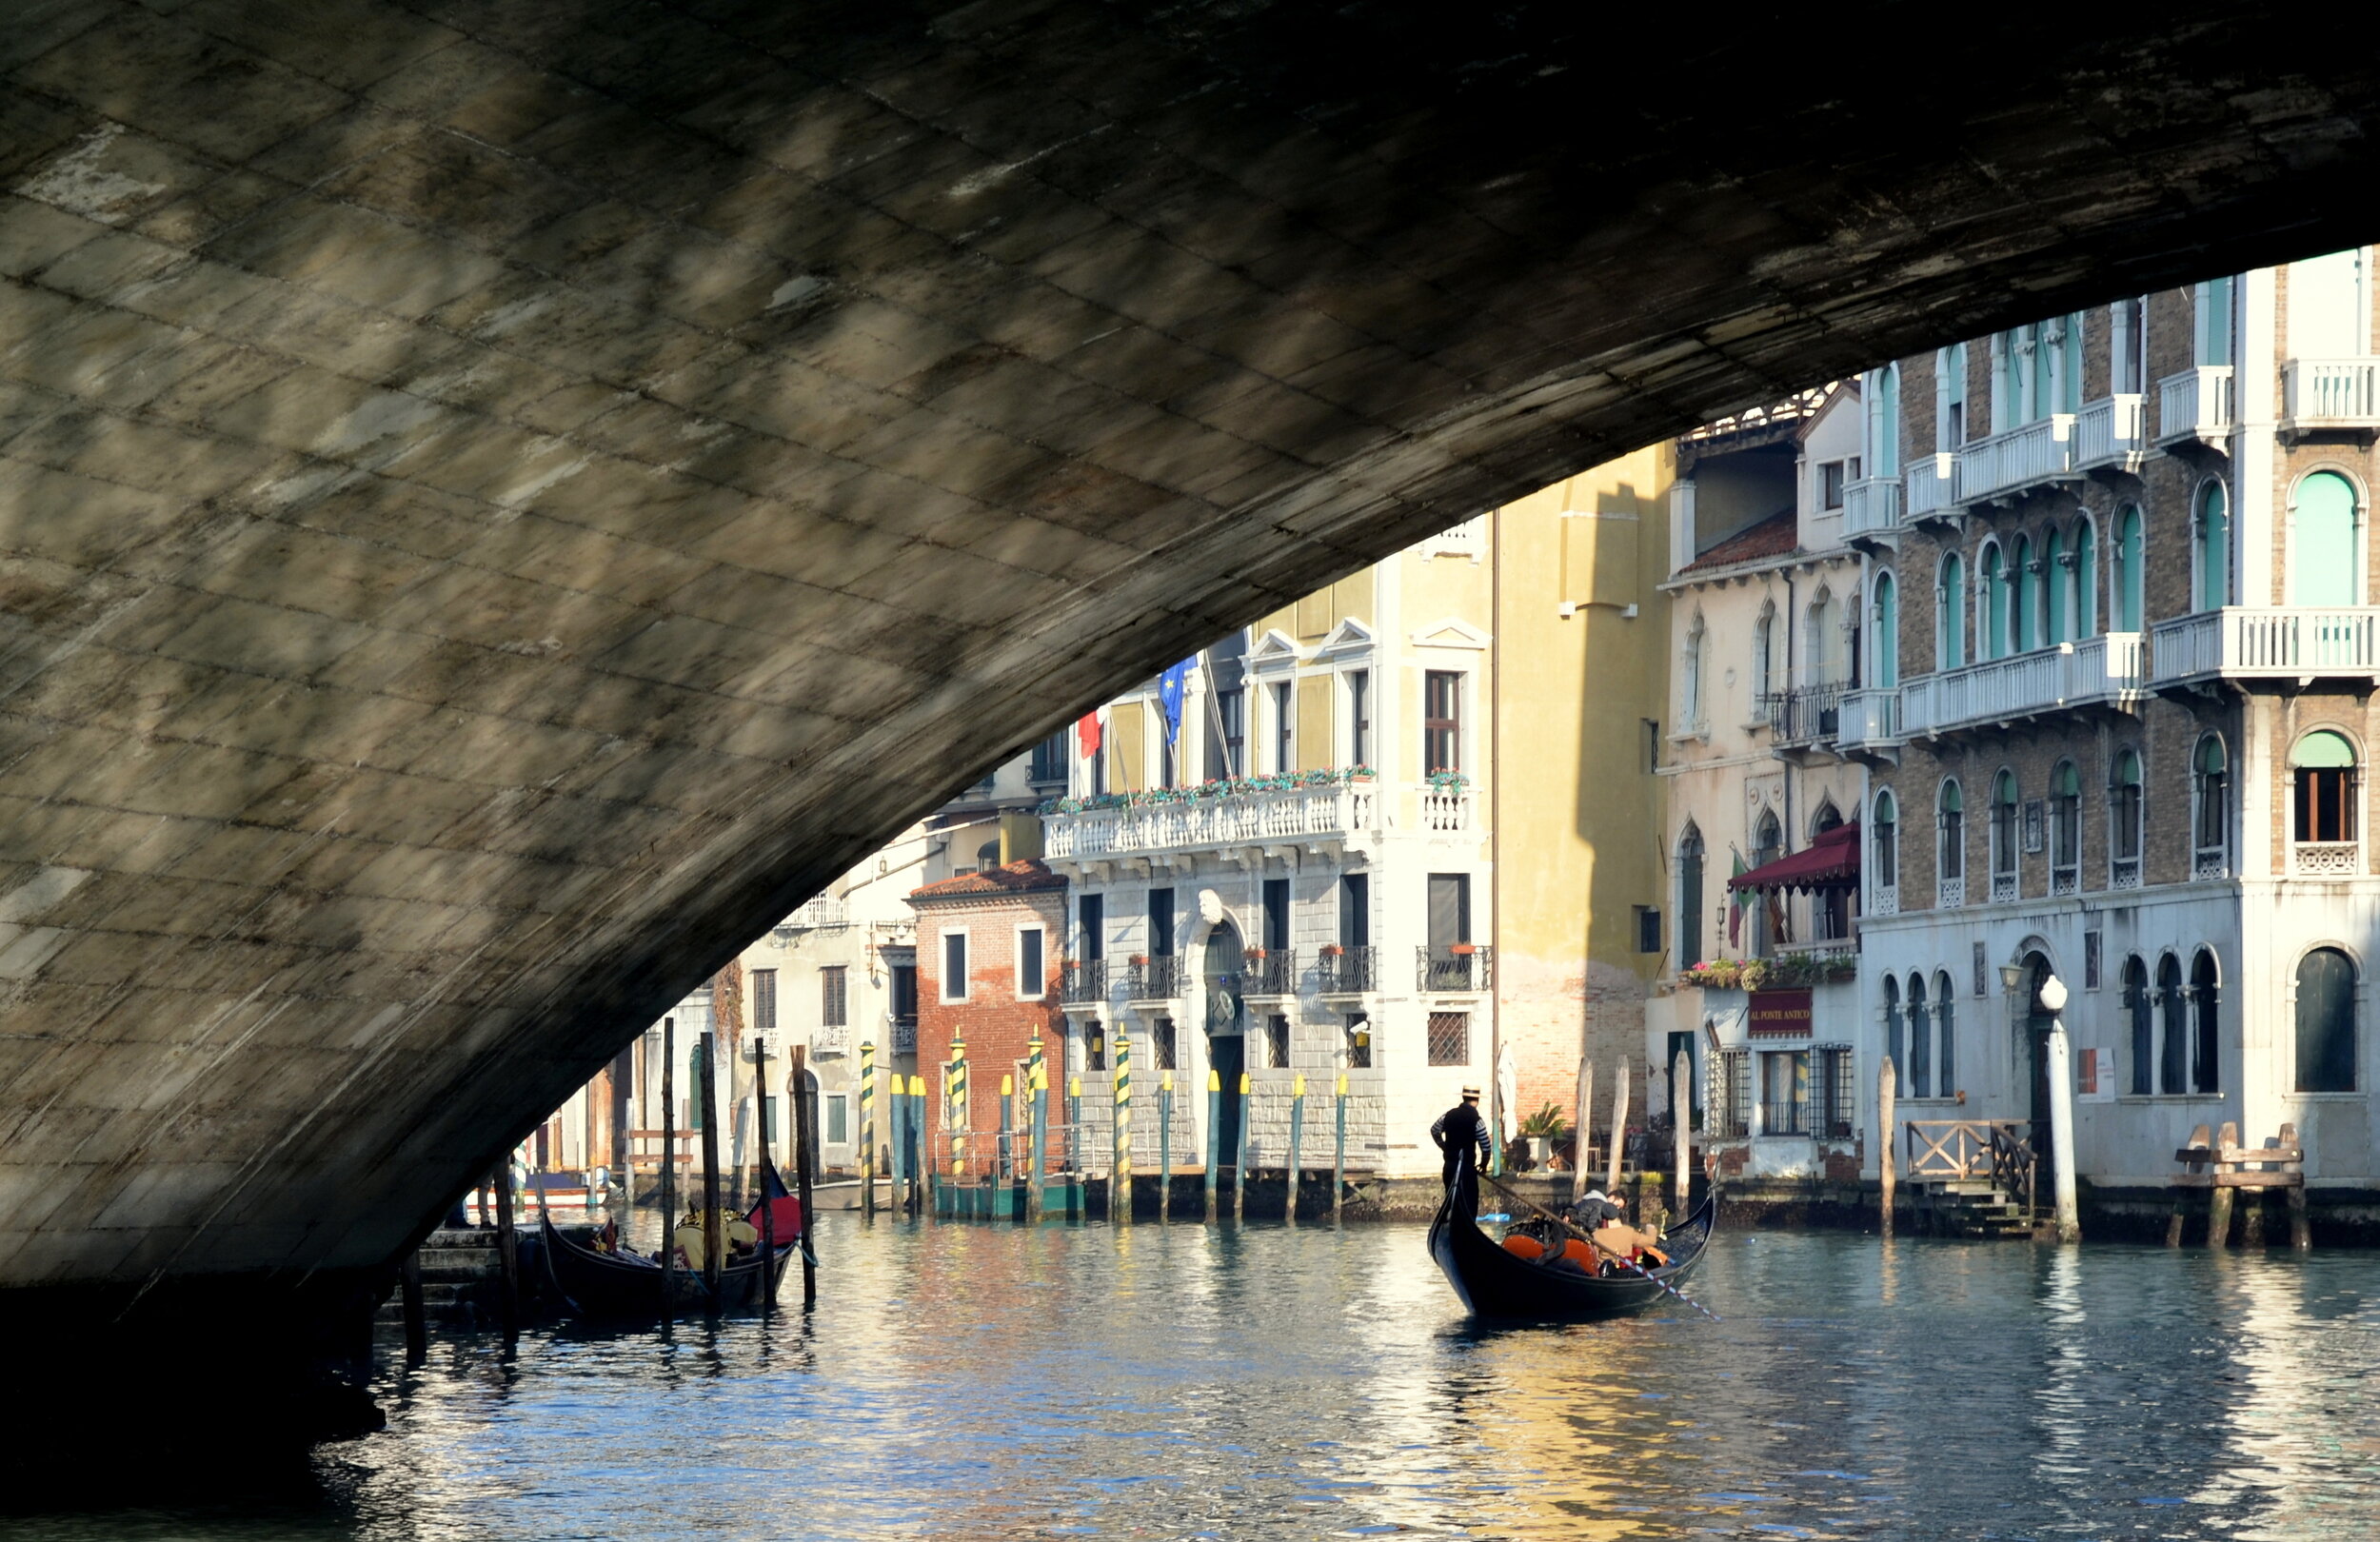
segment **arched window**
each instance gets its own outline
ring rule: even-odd
[[[1872,478],[1892,478],[1899,476],[1898,439],[1900,397],[1900,383],[1897,364],[1889,364],[1873,376],[1875,389],[1869,421],[1869,453],[1866,474]]]
[[[2177,1095],[2187,1092],[2188,1019],[2180,962],[2169,952],[2160,960],[2157,978],[2157,990],[2162,1030],[2159,1059],[2158,1091],[2163,1094]]]
[[[1899,1078],[1904,1096],[1916,1097],[1914,1071],[1904,1052],[1904,1029],[1899,982],[1895,977],[1887,974],[1883,980],[1883,1006],[1885,1052],[1899,1071]]]
[[[2131,395],[2143,393],[2145,374],[2142,354],[2144,301],[2139,296],[2116,301],[2110,306],[2111,332],[2111,390],[2115,395]]]
[[[2317,948],[2305,955],[2297,966],[2295,997],[2295,1090],[2302,1093],[2352,1092],[2356,1090],[2356,969],[2347,955],[2333,948]]]
[[[1676,932],[1677,958],[1681,966],[1704,961],[1702,928],[1703,910],[1704,843],[1696,826],[1689,820],[1676,848],[1679,889]]]
[[[2112,577],[2113,587],[2112,631],[2139,632],[2143,612],[2143,535],[2139,509],[2127,504],[2118,511]]]
[[[2010,902],[2017,898],[2018,796],[2013,772],[2003,769],[1993,779],[1990,818],[1992,897],[1993,902]]]
[[[2027,651],[2038,644],[2039,619],[2036,587],[2038,569],[2030,539],[2020,534],[2014,540],[2009,572],[2011,649],[2015,652]]]
[[[1934,1068],[1937,1095],[1946,1097],[1957,1097],[1958,1085],[1955,1069],[1954,994],[1951,976],[1944,970],[1935,975],[1933,1003],[1937,1047]]]
[[[1936,352],[1936,452],[1954,452],[1967,443],[1967,384],[1968,363],[1966,346],[1961,343]]]
[[[2200,488],[2194,521],[2194,561],[2197,571],[2198,609],[2213,611],[2230,603],[2230,535],[2226,489],[2222,482],[2210,480]]]
[[[1783,890],[1772,889],[1749,897],[1755,907],[1752,956],[1766,959],[1783,938],[1786,899]],[[1758,867],[1780,859],[1784,855],[1781,827],[1774,813],[1764,811],[1755,826],[1752,866]]]
[[[2316,471],[2301,479],[2295,487],[2291,508],[2291,588],[2292,603],[2303,606],[2347,606],[2362,604],[2364,588],[2360,562],[2361,513],[2355,488],[2345,477],[2333,471]],[[2334,662],[2342,661],[2325,658],[2314,662]]]
[[[1897,686],[1897,639],[1898,631],[1896,585],[1890,571],[1880,571],[1875,576],[1874,589],[1874,671],[1868,683],[1878,689],[1892,689]]]
[[[1775,613],[1774,602],[1764,601],[1754,626],[1753,641],[1752,683],[1759,710],[1767,711],[1766,698],[1775,689],[1774,670],[1774,625]]]
[[[1907,1062],[1909,1097],[1919,1098],[1934,1097],[1931,1046],[1932,1027],[1927,1008],[1925,984],[1921,975],[1912,974],[1908,987],[1908,1012],[1910,1027],[1910,1049]]]
[[[1681,730],[1690,734],[1703,732],[1706,721],[1704,698],[1703,665],[1706,649],[1707,634],[1702,615],[1698,610],[1694,616],[1687,637],[1682,662],[1680,706]]]
[[[1941,785],[1937,805],[1937,844],[1938,903],[1946,907],[1964,904],[1963,859],[1964,855],[1963,800],[1959,784],[1954,780],[1946,779]]]
[[[2130,1030],[2131,1051],[2130,1092],[2136,1096],[2149,1096],[2154,1089],[2154,1023],[2147,966],[2136,956],[2127,960],[2122,975],[2122,1000]]]
[[[2073,536],[2074,593],[2073,634],[2077,639],[2094,636],[2098,629],[2100,608],[2097,603],[2095,529],[2092,521],[2087,517],[2077,523]]]
[[[2229,776],[2227,750],[2220,736],[2210,734],[2201,738],[2193,753],[2193,879],[2217,879],[2226,877],[2229,869]]]
[[[1938,668],[1946,670],[1960,667],[1967,662],[1965,647],[1965,584],[1963,564],[1958,555],[1954,551],[1943,559],[1937,594],[1936,661]]]
[[[2071,640],[2070,623],[2072,605],[2069,588],[2072,574],[2061,533],[2053,527],[2046,534],[2043,546],[2042,578],[2044,630],[2043,642],[2053,646]]]
[[[2142,768],[2138,753],[2126,748],[2118,752],[2112,766],[2110,783],[2110,833],[2111,886],[2119,889],[2137,887],[2141,880],[2140,863],[2143,833],[2144,804]]]
[[[2320,729],[2299,739],[2291,756],[2294,782],[2293,837],[2297,846],[2295,867],[2300,874],[2354,877],[2357,867],[2354,844],[2358,838],[2356,812],[2359,778],[2354,748],[2341,734]]]
[[[2074,762],[2066,760],[2053,768],[2050,781],[2052,896],[2064,897],[2079,892],[2081,831],[2081,780]]]
[[[1880,789],[1874,801],[1871,837],[1874,870],[1873,883],[1879,913],[1890,914],[1896,906],[1897,876],[1897,842],[1896,801],[1891,789]]]
[[[2219,1091],[2219,971],[2212,951],[2201,946],[2192,961],[2191,989],[2192,1024],[2191,1064],[2191,1092],[2197,1094],[2212,1094]]]
[[[2009,587],[2001,550],[1995,543],[1986,543],[1979,559],[1979,577],[1978,658],[1998,659],[2006,656],[2009,650]]]
[[[2193,346],[2194,364],[2203,366],[2220,366],[2231,364],[2231,306],[2232,280],[2228,276],[2200,283],[2193,289],[2194,328]]]
[[[1822,584],[1805,613],[1807,677],[1809,684],[1824,684],[1836,682],[1843,679],[1840,627],[1836,603],[1830,590]]]

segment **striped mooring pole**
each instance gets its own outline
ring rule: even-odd
[[[1207,1080],[1207,1114],[1205,1130],[1204,1220],[1211,1223],[1218,1219],[1218,1196],[1220,1163],[1219,1142],[1221,1086],[1220,1073],[1211,1069]]]
[[[1285,1209],[1285,1217],[1290,1224],[1295,1225],[1301,1175],[1301,1148],[1306,1085],[1304,1074],[1297,1074],[1293,1078]]]
[[[1026,1215],[1027,1220],[1038,1222],[1041,1214],[1046,1132],[1046,1064],[1043,1054],[1043,1043],[1038,1033],[1029,1041],[1025,1074],[1030,1123],[1028,1137]]]
[[[1171,1158],[1171,1138],[1174,1075],[1168,1070],[1160,1076],[1159,1098],[1159,1147],[1160,1218],[1161,1223],[1170,1221],[1170,1196],[1173,1168]]]
[[[1252,1077],[1245,1071],[1240,1073],[1238,1094],[1239,1109],[1234,1175],[1233,1215],[1236,1222],[1244,1220],[1244,1196],[1252,1106]]]
[[[1078,1182],[1081,1181],[1083,1154],[1081,1143],[1081,1075],[1077,1074],[1069,1077],[1065,1109],[1067,1134],[1066,1146],[1070,1170],[1078,1174]]]
[[[1130,1034],[1121,1032],[1114,1037],[1115,1070],[1114,1075],[1115,1094],[1113,1130],[1115,1144],[1115,1156],[1110,1187],[1111,1221],[1128,1226],[1132,1218],[1133,1182],[1131,1137]]]
[[[951,1175],[955,1180],[965,1177],[969,1124],[969,1106],[968,1072],[964,1040],[954,1038],[950,1044],[951,1058],[945,1069],[945,1095],[950,1113]]]
[[[927,1094],[926,1080],[921,1072],[908,1077],[908,1123],[910,1192],[910,1212],[914,1216],[926,1209],[925,1188],[926,1152],[925,1117]]]
[[[1332,1199],[1332,1216],[1335,1225],[1342,1219],[1342,1200],[1344,1193],[1346,1117],[1348,1081],[1344,1071],[1338,1074],[1335,1102],[1334,1173]]]
[[[1003,1074],[1002,1077],[999,1109],[1000,1125],[996,1144],[997,1176],[1004,1183],[1014,1176],[1013,1152],[1011,1141],[1016,1092],[1013,1074]]]
[[[872,1040],[863,1039],[859,1047],[861,1159],[860,1164],[863,1218],[873,1220],[875,1214],[876,1151],[876,1078],[874,1066],[875,1047]]]

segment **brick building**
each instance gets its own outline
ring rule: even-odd
[[[2317,1183],[2369,1183],[2377,1173],[2367,979],[2380,932],[2366,761],[2376,741],[2372,687],[2380,682],[2380,581],[2368,531],[2380,394],[2367,248],[2124,301],[1894,363],[1865,378],[1865,474],[1846,490],[1845,536],[1864,551],[1869,679],[1897,682],[1844,711],[1824,748],[1868,769],[1860,962],[1863,1122],[1871,1121],[1875,1056],[1896,1057],[1906,1117],[2047,1122],[2040,980],[2054,971],[2075,993],[2066,1014],[2083,1083],[2077,1168],[2097,1183],[2161,1183],[2192,1126],[2235,1120],[2251,1139],[2297,1124]]]
[[[954,1043],[963,1040],[969,1076],[964,1128],[970,1135],[970,1169],[992,1150],[991,1137],[999,1128],[999,1094],[1002,1075],[1021,1092],[1030,1040],[1042,1038],[1050,1069],[1053,1125],[1061,1118],[1060,953],[1066,915],[1066,881],[1037,859],[1023,859],[924,885],[907,897],[917,916],[917,1063],[927,1079],[927,1149],[937,1171],[943,1171],[957,1114],[949,1077]]]

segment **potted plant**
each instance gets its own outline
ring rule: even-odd
[[[1570,1134],[1571,1125],[1555,1104],[1549,1103],[1521,1119],[1518,1128],[1519,1136],[1525,1140],[1530,1162],[1535,1167],[1544,1167],[1549,1159],[1553,1143]]]
[[[1144,954],[1135,954],[1130,956],[1129,962],[1134,969],[1141,969],[1146,967],[1149,961],[1149,956]]]
[[[1328,943],[1321,946],[1319,950],[1319,956],[1325,958],[1337,958],[1342,956],[1343,950],[1339,944]]]
[[[1268,956],[1266,948],[1259,946],[1244,948],[1244,957],[1250,961],[1260,961]]]
[[[1449,954],[1458,957],[1467,957],[1476,954],[1476,945],[1469,942],[1457,942],[1449,945]]]

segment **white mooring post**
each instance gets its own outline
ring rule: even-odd
[[[2055,1236],[2060,1244],[2080,1241],[2074,1164],[2075,1149],[2070,1044],[2061,1013],[2070,994],[2062,981],[2053,975],[2044,979],[2039,991],[2040,1000],[2052,1015],[2046,1047],[2051,1094],[2052,1148],[2054,1167]]]
[[[1577,1109],[1571,1191],[1571,1198],[1574,1205],[1585,1195],[1593,1182],[1589,1175],[1591,1159],[1590,1137],[1596,1074],[1591,1057],[1581,1056],[1577,1089]]]

